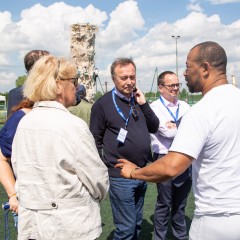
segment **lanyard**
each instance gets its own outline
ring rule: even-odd
[[[119,114],[125,122],[125,129],[126,129],[131,115],[132,113],[132,109],[130,108],[128,119],[127,117],[126,119],[123,113],[119,107],[118,106],[116,102],[115,95],[115,89],[113,89],[112,92],[112,97],[115,107]],[[131,98],[131,101],[133,101],[133,98]]]
[[[161,96],[160,95],[160,100],[164,106],[165,107],[167,107],[166,108],[174,120],[176,122],[177,122],[179,113],[179,105],[178,103],[178,107],[176,111],[175,116],[174,115],[172,112],[165,104]]]

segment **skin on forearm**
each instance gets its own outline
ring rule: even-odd
[[[122,177],[130,178],[130,173],[132,177],[132,178],[146,181],[151,182],[156,182],[154,183],[162,182],[177,176],[184,172],[187,168],[191,165],[193,158],[187,155],[175,152],[169,152],[167,155],[151,164],[147,165],[146,167],[134,170],[137,166],[125,160],[119,160],[120,163],[115,166],[118,167],[122,168],[121,173]]]
[[[0,181],[2,184],[9,198],[10,209],[15,212],[18,213],[18,202],[17,198],[15,194],[15,180],[13,172],[11,167],[8,161],[10,159],[8,159],[3,156],[1,150],[0,152]]]
[[[9,196],[15,193],[15,187],[14,189],[15,184],[15,180],[13,172],[11,167],[8,161],[8,159],[3,156],[1,152],[0,154],[0,181],[2,184],[6,192]]]

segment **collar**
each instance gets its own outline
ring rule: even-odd
[[[37,102],[34,104],[33,109],[40,107],[51,108],[59,109],[67,112],[69,111],[60,103],[56,101],[40,101],[38,102]]]
[[[161,95],[162,98],[166,106],[171,106],[169,107],[173,106],[172,107],[174,106],[175,107],[179,105],[179,102],[177,97],[174,102],[175,103],[170,102]]]
[[[115,88],[114,89],[115,94],[119,96],[120,98],[125,100],[129,102],[130,102],[133,96],[133,93],[132,93],[130,98],[128,98],[121,93]]]

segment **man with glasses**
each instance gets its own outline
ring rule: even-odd
[[[147,186],[145,181],[121,178],[120,169],[114,167],[118,159],[124,157],[128,159],[139,167],[144,167],[148,161],[152,161],[152,157],[150,145],[150,133],[155,133],[159,126],[159,120],[151,109],[146,101],[143,93],[138,89],[136,89],[136,66],[132,59],[128,58],[119,58],[114,61],[111,66],[111,75],[115,88],[108,92],[95,103],[92,108],[90,122],[90,129],[95,139],[100,156],[108,168],[110,179],[110,188],[109,192],[115,228],[113,240],[135,240],[139,239],[139,234],[141,230],[141,226],[143,211],[144,198]]]
[[[158,77],[158,88],[161,95],[159,99],[153,102],[150,106],[158,117],[160,121],[160,125],[158,130],[155,134],[151,134],[151,141],[153,153],[153,159],[156,160],[166,155],[177,132],[177,127],[183,114],[191,107],[184,101],[177,100],[181,84],[176,74],[171,71],[163,71]],[[158,193],[154,216],[154,240],[165,240],[167,234],[169,217],[171,219],[172,229],[174,239],[182,240],[187,238],[187,234],[185,216],[185,207],[187,202],[187,198],[191,188],[191,169],[188,168],[184,173],[177,177],[161,183],[157,183],[157,187]]]

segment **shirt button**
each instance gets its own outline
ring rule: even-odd
[[[52,207],[56,207],[56,203],[54,201],[52,204]]]

